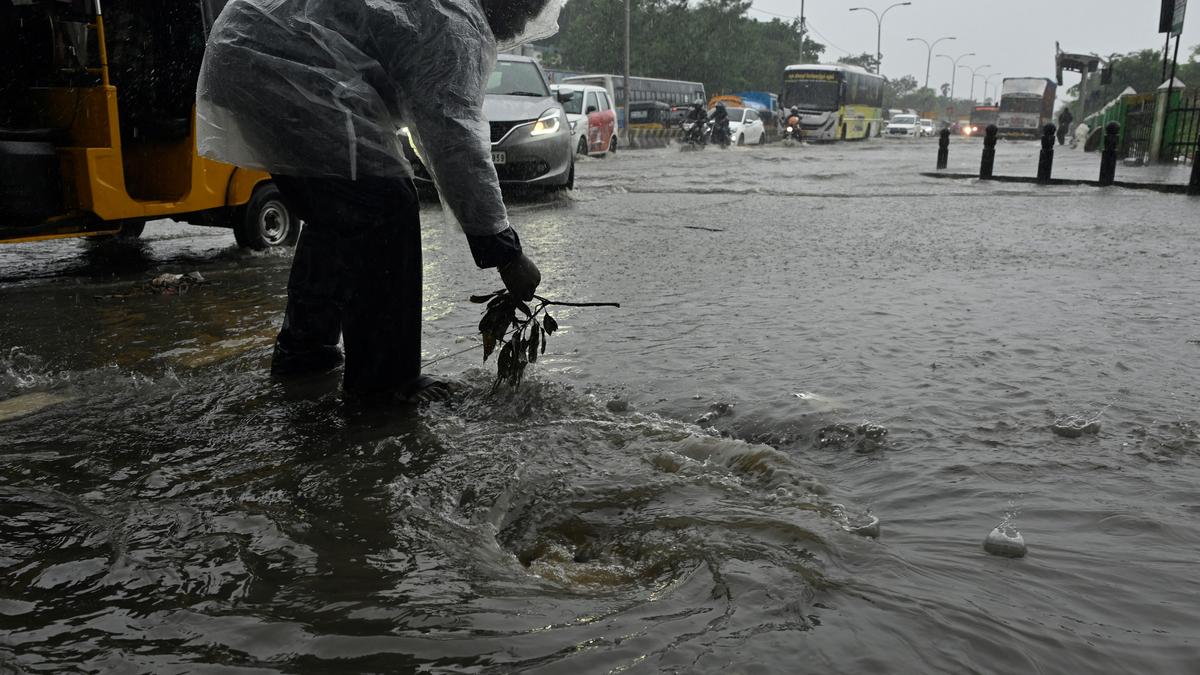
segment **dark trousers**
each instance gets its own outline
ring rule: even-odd
[[[340,335],[344,341],[345,361],[343,384],[345,392],[367,396],[390,393],[408,385],[420,375],[422,287],[422,272],[419,201],[411,179],[363,177],[357,180],[278,176],[273,176],[285,202],[305,224],[298,241],[288,284],[288,300],[283,326],[276,343],[276,359],[309,355],[335,349]]]

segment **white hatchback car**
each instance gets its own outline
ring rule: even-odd
[[[731,107],[726,109],[729,116],[730,136],[732,142],[739,146],[749,144],[762,144],[766,142],[764,125],[757,111],[749,108],[735,108]]]
[[[572,136],[572,146],[579,155],[599,155],[616,151],[617,122],[616,113],[607,92],[603,87],[588,85],[564,84],[565,85],[550,85],[553,92],[571,96],[569,100],[564,100],[562,105],[566,114]]]
[[[932,119],[923,118],[920,120],[921,130],[921,136],[935,136],[937,133],[935,123]]]

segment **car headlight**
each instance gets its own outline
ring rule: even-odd
[[[534,125],[530,132],[530,136],[542,136],[556,133],[560,130],[561,124],[561,114],[558,110],[550,109],[543,113]]]
[[[786,131],[789,133],[793,132],[793,127],[790,126],[786,128]]]

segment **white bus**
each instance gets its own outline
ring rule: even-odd
[[[884,78],[856,66],[840,64],[789,65],[785,68],[781,104],[785,111],[796,105],[800,111],[804,138],[823,141],[863,139],[878,136],[882,129],[882,105]]]
[[[640,101],[655,101],[675,105],[686,105],[696,100],[707,101],[704,84],[696,82],[640,77],[630,77],[631,100],[635,102]],[[606,89],[616,104],[618,125],[624,130],[625,120],[624,108],[625,104],[624,79],[622,75],[604,74],[589,74],[562,78],[561,85],[566,86],[573,84],[601,86]]]

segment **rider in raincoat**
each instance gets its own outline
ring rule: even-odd
[[[230,0],[213,26],[198,84],[197,143],[202,156],[271,172],[286,204],[305,223],[295,253],[283,326],[276,343],[271,372],[283,377],[327,370],[340,364],[339,335],[345,346],[345,392],[369,398],[400,396],[412,399],[444,394],[444,388],[420,372],[421,259],[418,199],[396,130],[408,125],[446,206],[463,228],[477,266],[498,268],[505,286],[518,297],[530,298],[541,280],[537,267],[523,254],[519,238],[509,223],[491,157],[489,127],[482,111],[485,88],[499,49],[555,33],[560,0]]]

